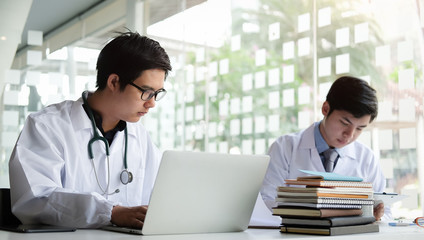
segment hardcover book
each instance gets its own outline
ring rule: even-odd
[[[302,217],[325,218],[331,217],[348,216],[357,216],[362,215],[363,211],[360,209],[320,209],[308,208],[290,207],[292,208],[286,207],[282,208],[278,207],[276,207],[272,209],[272,211],[273,215],[284,216],[297,216]]]
[[[345,226],[365,224],[372,223],[376,221],[376,219],[372,216],[367,217],[363,216],[347,216],[345,217],[336,217],[317,219],[290,218],[284,217],[281,218],[282,224],[286,226],[296,226],[294,225],[300,226],[315,226],[328,227]]]
[[[302,227],[286,226],[282,226],[280,231],[284,233],[297,233],[306,234],[323,235],[327,235],[331,236],[340,235],[353,234],[364,233],[379,232],[379,226],[376,224],[371,223],[371,224],[358,225],[344,226],[323,228],[317,227]]]

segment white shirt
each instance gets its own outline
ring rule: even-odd
[[[128,135],[128,151],[127,156],[128,170],[132,172],[134,179],[130,184],[123,185],[120,180],[120,174],[124,167],[124,131],[118,131],[110,147],[110,181],[109,194],[119,189],[119,193],[104,196],[98,185],[93,167],[88,155],[88,142],[93,136],[92,124],[82,106],[82,99],[77,101],[67,101],[49,106],[39,112],[30,115],[18,139],[10,158],[9,167],[12,207],[12,211],[24,224],[39,223],[86,228],[99,227],[110,223],[112,209],[114,205],[131,206],[147,205],[160,162],[161,153],[152,142],[148,133],[141,123],[127,123]],[[105,190],[108,182],[108,167],[104,142],[96,140],[92,145],[95,167],[101,187]]]
[[[307,175],[298,169],[325,172],[323,164],[316,147],[314,135],[314,126],[319,123],[314,123],[308,128],[300,132],[281,136],[272,144],[269,150],[270,162],[261,190],[261,194],[266,204],[270,210],[275,204],[276,191],[277,187],[285,185],[284,179],[295,179],[299,176]],[[344,175],[361,177],[366,182],[373,182],[373,187],[375,192],[383,192],[385,188],[385,178],[383,174],[378,161],[375,157],[371,149],[356,141],[342,148],[344,154],[340,155],[333,172]],[[385,211],[388,215],[390,211],[387,205]]]

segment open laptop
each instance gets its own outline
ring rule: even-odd
[[[145,235],[229,232],[243,231],[247,229],[252,212],[269,162],[269,155],[240,155],[178,151],[165,151],[163,155],[159,170],[152,193],[143,229],[140,230],[109,226],[104,229]]]

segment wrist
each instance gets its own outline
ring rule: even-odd
[[[113,207],[111,213],[111,217],[110,221],[111,223],[116,225],[117,216],[118,216],[120,211],[122,208],[122,206],[116,205],[114,206]]]

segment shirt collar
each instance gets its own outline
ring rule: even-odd
[[[319,127],[322,121],[322,120],[318,122],[315,122],[314,131],[315,144],[318,152],[320,154],[328,149],[329,149],[329,145],[326,142],[322,136],[322,135],[320,132]],[[339,149],[340,148],[335,148],[336,152],[341,156],[343,155],[343,148]]]
[[[323,152],[329,148],[328,144],[326,143],[320,132],[319,127],[321,123],[321,120],[320,122],[316,122],[314,128],[314,133],[315,143],[318,153],[322,153]]]
[[[104,131],[102,127],[102,118],[100,114],[96,111],[93,109],[91,109],[95,120],[96,126],[103,134],[104,132]],[[126,122],[121,120],[120,120],[113,130],[116,131],[120,131],[124,130],[126,126]],[[86,105],[84,104],[83,103],[83,107],[85,111],[87,114],[88,116],[88,110]]]

